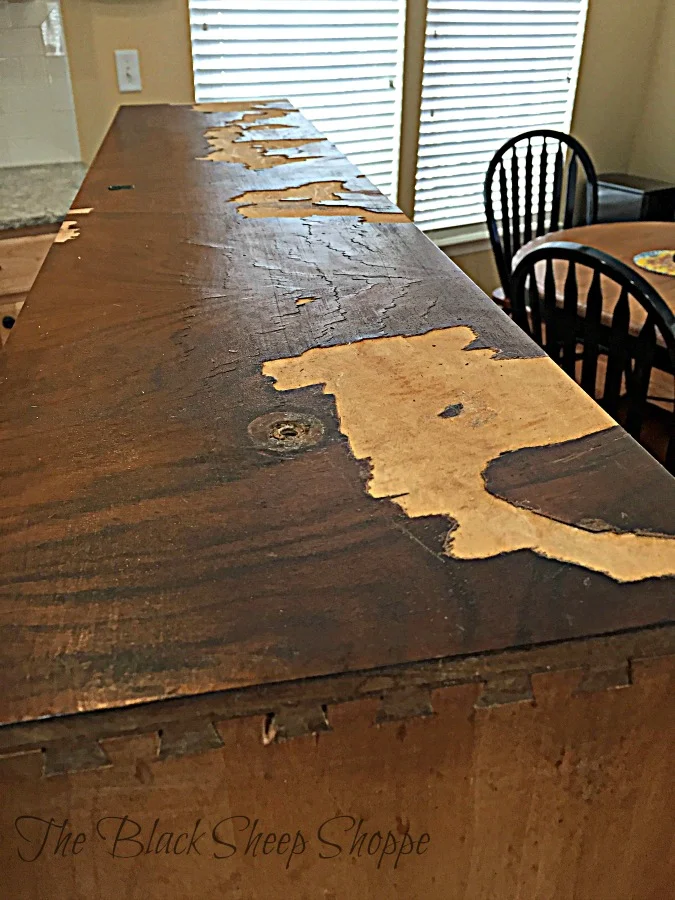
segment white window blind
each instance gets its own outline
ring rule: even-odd
[[[397,173],[404,0],[189,0],[195,91],[197,102],[271,98],[287,98],[389,197],[394,196]]]
[[[484,221],[483,185],[486,169],[493,154],[507,139],[521,132],[539,127],[569,131],[586,10],[586,0],[428,0],[428,5],[414,221],[425,230],[465,226]]]

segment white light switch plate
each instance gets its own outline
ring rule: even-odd
[[[114,50],[117,74],[118,88],[120,92],[140,92],[142,88],[138,50],[133,49],[125,50]]]

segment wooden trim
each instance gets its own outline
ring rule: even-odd
[[[599,673],[617,673],[617,684],[624,684],[633,661],[675,655],[675,627],[671,624],[622,634],[563,642],[526,649],[440,659],[323,677],[249,687],[54,718],[0,727],[0,758],[56,745],[98,741],[115,737],[156,733],[182,721],[212,723],[254,716],[270,716],[288,708],[333,706],[367,698],[381,698],[385,708],[390,708],[402,691],[421,693],[452,685],[473,684],[485,686],[479,695],[482,706],[519,701],[511,698],[510,685],[525,683],[534,675],[547,672],[578,670],[580,689],[588,689],[601,679]],[[613,686],[604,677],[604,689]]]
[[[397,203],[406,215],[412,219],[414,212],[416,177],[419,137],[427,9],[427,0],[408,0],[406,14],[401,111],[401,123],[399,157],[399,169]]]
[[[366,221],[363,213],[387,203],[328,142],[324,158],[257,169],[226,161],[199,160],[210,151],[204,133],[232,122],[232,113],[163,105],[123,108],[75,203],[80,237],[53,246],[3,358],[5,419],[12,425],[3,436],[3,615],[14,630],[3,646],[2,720],[8,725],[33,721],[51,743],[63,717],[183,697],[195,698],[269,683],[289,685],[287,703],[303,703],[307,680],[443,658],[450,659],[660,625],[672,618],[673,582],[648,560],[642,546],[668,551],[675,522],[663,522],[675,482],[634,441],[622,445],[596,406],[441,252],[407,221]],[[284,389],[264,373],[312,353],[312,386]],[[339,182],[338,199],[318,199],[321,209],[341,209],[340,215],[292,217],[292,204],[312,202],[314,185]],[[249,218],[239,211],[245,194],[262,199],[290,189],[280,214]],[[352,351],[359,357],[338,388],[317,369]],[[490,494],[480,472],[506,449],[499,481],[509,500]],[[517,523],[516,550],[509,531],[482,514],[488,504]],[[524,680],[491,679],[493,697],[524,691]],[[573,560],[603,542],[618,551],[581,566]],[[540,370],[555,378],[543,429]],[[601,441],[603,455],[568,453],[563,467],[550,464],[571,449]],[[389,439],[412,464],[389,469]],[[426,477],[437,479],[442,502],[429,508]],[[571,390],[577,392],[567,432],[560,425]],[[319,707],[333,702],[331,682],[320,683]],[[455,472],[469,463],[473,494]],[[287,138],[313,135],[303,119]],[[261,689],[265,715],[276,712],[272,696]],[[525,447],[531,463],[523,480],[520,463]],[[356,395],[356,420],[343,403]],[[369,385],[357,395],[354,383],[368,376]],[[519,418],[531,395],[536,406]],[[378,357],[377,373],[364,363]]]

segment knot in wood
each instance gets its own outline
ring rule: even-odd
[[[278,412],[264,415],[257,418],[250,423],[248,427],[249,435],[254,445],[259,449],[272,451],[280,453],[293,453],[308,449],[319,443],[323,436],[324,430],[323,424],[315,417],[304,413],[294,412]]]

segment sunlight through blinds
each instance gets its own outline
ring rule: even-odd
[[[249,99],[287,98],[388,196],[394,197],[397,176],[404,0],[198,0],[189,0],[195,91],[197,102]]]
[[[586,0],[428,0],[428,6],[414,222],[427,231],[484,222],[483,183],[488,163],[497,149],[509,138],[521,132],[542,127],[569,131],[586,10]]]

